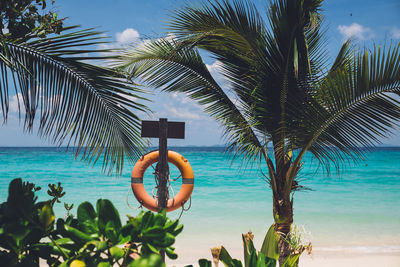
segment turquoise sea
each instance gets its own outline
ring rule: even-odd
[[[358,253],[400,253],[400,148],[377,148],[366,154],[366,159],[359,164],[347,167],[337,176],[334,172],[329,177],[311,156],[306,157],[304,168],[300,175],[303,185],[313,190],[296,192],[294,196],[295,223],[306,230],[305,238],[311,241],[315,250],[326,251],[345,251]],[[272,223],[272,197],[268,184],[264,181],[265,165],[242,165],[240,158],[232,163],[232,156],[225,154],[223,148],[211,147],[180,147],[170,148],[184,155],[189,161],[195,173],[195,187],[189,211],[184,212],[181,219],[185,226],[184,232],[178,237],[176,248],[182,262],[191,263],[201,257],[211,258],[209,248],[222,244],[237,257],[241,257],[241,234],[251,230],[255,235],[255,243],[259,247],[267,230]],[[99,198],[107,198],[113,201],[119,210],[122,218],[127,214],[136,215],[138,204],[130,190],[130,175],[133,165],[126,162],[122,176],[109,176],[103,173],[101,162],[93,166],[74,158],[73,152],[62,148],[26,148],[2,147],[0,151],[0,202],[6,201],[8,184],[13,178],[20,177],[41,186],[40,199],[46,199],[47,184],[60,181],[67,193],[63,200],[70,204],[75,203],[74,213],[79,203],[88,200],[94,203]],[[148,170],[145,177],[146,188],[150,193],[154,185],[154,179]],[[65,216],[64,206],[60,203],[56,209],[56,216],[60,217]],[[180,188],[180,179],[171,185],[175,194]],[[173,218],[179,217],[180,209],[168,215]],[[174,167],[171,171],[171,178],[178,177],[177,171]]]

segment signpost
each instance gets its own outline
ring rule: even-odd
[[[142,121],[141,136],[151,138],[159,138],[159,161],[157,165],[156,170],[158,174],[158,188],[157,192],[158,206],[159,210],[167,207],[168,195],[168,190],[167,186],[169,170],[167,158],[168,158],[167,139],[170,138],[180,139],[184,139],[185,135],[185,122],[168,122],[168,119],[164,118],[160,118],[159,121]],[[165,255],[163,251],[160,254],[164,261]]]

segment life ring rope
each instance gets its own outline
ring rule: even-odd
[[[167,211],[172,211],[184,206],[185,203],[190,199],[194,186],[194,176],[193,171],[188,161],[183,156],[176,152],[169,150],[168,153],[168,162],[176,166],[179,170],[181,175],[174,179],[168,178],[168,188],[171,189],[174,196],[168,199],[167,206]],[[141,157],[134,166],[131,177],[131,184],[132,190],[137,200],[145,207],[153,211],[158,211],[158,200],[148,194],[144,188],[143,181],[143,175],[150,165],[154,169],[153,164],[159,160],[159,151],[152,151]],[[175,195],[170,183],[177,180],[182,177],[182,183],[179,192]]]
[[[129,189],[126,196],[126,203],[129,208],[133,210],[136,210],[143,209],[143,207],[142,203],[139,202],[140,205],[136,208],[131,206],[129,203],[129,199],[130,191]]]

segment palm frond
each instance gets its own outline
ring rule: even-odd
[[[265,28],[264,22],[252,3],[244,1],[235,1],[231,3],[227,1],[215,2],[210,1],[200,7],[187,6],[182,10],[175,13],[170,27],[182,42],[189,46],[194,46],[212,53],[213,57],[221,63],[221,72],[229,83],[229,89],[233,92],[239,103],[248,114],[247,118],[257,118],[253,126],[264,138],[265,132],[270,132],[277,127],[276,113],[279,113],[280,107],[276,100],[281,96],[274,91],[274,87],[276,76],[281,76],[275,63],[274,55],[269,55],[265,48],[268,44],[265,37],[268,33]]]
[[[304,118],[305,123],[304,128],[309,129],[302,135],[298,133],[299,143],[307,144],[303,147],[303,153],[307,149],[324,162],[325,167],[329,167],[329,161],[336,163],[336,167],[350,159],[356,160],[363,156],[365,149],[379,142],[380,138],[385,137],[394,127],[399,125],[400,119],[400,102],[398,98],[400,94],[400,44],[385,49],[376,46],[371,52],[365,50],[357,54],[345,56],[346,53],[339,53],[341,64],[338,59],[333,63],[333,68],[319,88],[315,95],[316,104],[310,109],[309,117]],[[346,63],[349,56],[353,59]],[[303,140],[302,136],[308,138]]]
[[[263,147],[253,130],[252,120],[246,116],[246,113],[239,109],[222,89],[214,79],[203,62],[199,53],[195,48],[184,46],[180,43],[175,41],[160,39],[161,40],[147,42],[138,48],[121,56],[121,61],[118,65],[134,77],[139,78],[148,84],[149,86],[171,92],[183,92],[196,101],[205,106],[205,111],[221,123],[224,128],[225,135],[232,148],[237,152],[244,152],[246,157],[250,158],[257,157],[261,159],[263,152]]]
[[[148,108],[135,100],[144,100],[142,95],[144,91],[139,89],[133,84],[127,81],[124,76],[111,69],[91,64],[96,59],[105,59],[110,57],[98,55],[99,51],[90,47],[102,43],[104,39],[97,31],[83,30],[45,39],[39,39],[24,43],[3,40],[0,46],[0,67],[1,71],[0,82],[0,98],[3,120],[7,121],[10,92],[14,86],[24,117],[24,128],[30,132],[38,119],[38,131],[41,136],[49,138],[56,144],[65,144],[77,146],[77,157],[80,153],[84,159],[95,162],[104,154],[103,168],[114,169],[119,173],[122,169],[125,156],[132,160],[140,156],[144,144],[140,137],[140,120],[135,113],[140,111],[147,112]]]

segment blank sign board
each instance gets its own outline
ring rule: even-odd
[[[159,125],[160,125],[159,121],[151,121],[143,120],[142,123],[141,136],[143,137],[154,138],[158,138],[159,136]],[[183,122],[168,122],[167,138],[182,139],[186,138],[185,137],[185,123]]]

